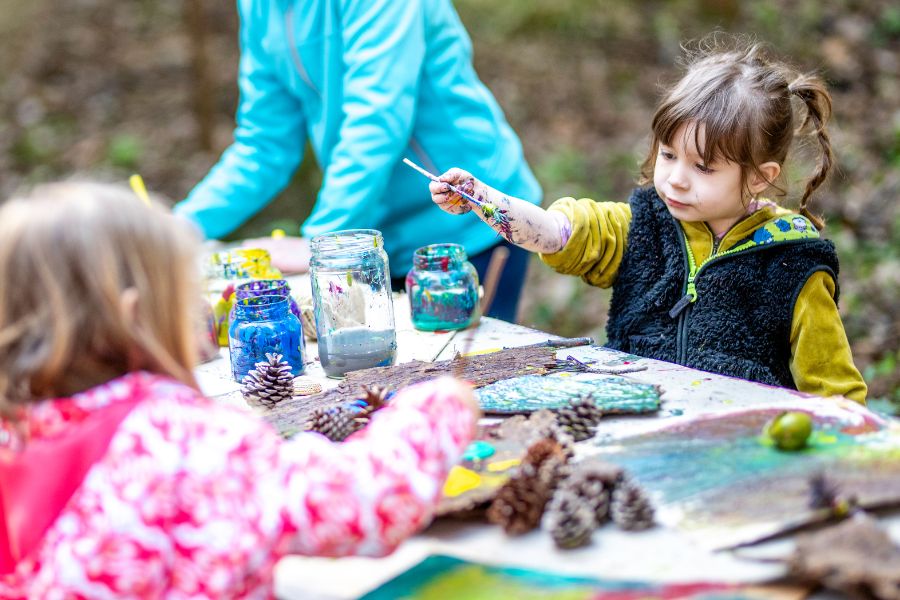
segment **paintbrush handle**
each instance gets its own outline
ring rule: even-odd
[[[449,183],[441,181],[438,177],[413,162],[407,158],[403,158],[403,162],[426,177],[433,181],[447,185],[450,189],[478,207],[482,207],[482,202],[481,202],[470,195]]]

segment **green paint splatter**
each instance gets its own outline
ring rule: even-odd
[[[468,600],[497,600],[513,598],[520,600],[590,600],[593,591],[588,587],[579,587],[558,590],[536,589],[525,581],[519,581],[489,572],[484,567],[476,565],[467,565],[434,578],[414,594],[402,597],[411,600],[441,600],[464,597]]]
[[[495,447],[486,441],[477,440],[468,445],[462,457],[465,460],[472,460],[470,461],[482,460],[491,456],[495,453]]]
[[[660,405],[660,392],[655,385],[632,381],[618,376],[593,375],[588,377],[567,376],[550,376],[526,375],[499,381],[476,390],[480,406],[485,412],[505,414],[530,412],[535,410],[560,408],[568,405],[572,400],[591,395],[599,407],[609,413],[646,413],[658,410]]]

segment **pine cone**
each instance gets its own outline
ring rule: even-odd
[[[563,430],[570,434],[576,443],[593,437],[598,423],[603,415],[603,411],[596,404],[593,398],[590,394],[570,402],[570,406],[554,410],[559,425]]]
[[[529,448],[517,474],[510,479],[501,487],[487,512],[488,520],[502,526],[507,534],[512,535],[522,534],[533,529],[539,525],[545,507],[559,480],[563,477],[566,463],[564,450],[559,443],[551,439],[541,439]]]
[[[575,454],[574,441],[571,435],[559,426],[555,413],[548,410],[543,410],[533,413],[529,420],[538,420],[536,415],[539,414],[546,417],[536,423],[537,427],[533,430],[534,440],[548,439],[559,444],[562,449],[564,457],[564,461],[567,463],[573,459]]]
[[[653,525],[654,509],[642,489],[634,481],[626,480],[617,486],[612,495],[612,500],[610,512],[613,521],[622,529],[633,531],[647,529]]]
[[[614,481],[610,481],[607,470],[591,465],[576,465],[571,474],[560,485],[560,489],[565,489],[590,506],[598,526],[608,521],[612,493],[614,489]]]
[[[374,385],[369,386],[363,385],[362,388],[363,395],[358,399],[363,403],[362,410],[357,416],[363,418],[368,417],[373,413],[387,405],[387,399],[390,394],[388,388],[380,386]]]
[[[267,362],[258,362],[255,366],[242,380],[241,392],[245,400],[252,405],[260,405],[270,408],[285,399],[293,396],[294,388],[294,380],[290,364],[282,359],[282,355],[273,353],[266,353]]]
[[[547,508],[543,524],[544,529],[549,531],[558,548],[574,548],[587,544],[597,524],[594,507],[588,499],[575,493],[572,489],[560,487],[553,496]]]
[[[322,434],[332,441],[339,443],[360,428],[353,411],[345,406],[340,405],[331,407],[321,407],[313,410],[306,422],[305,431],[314,431]]]

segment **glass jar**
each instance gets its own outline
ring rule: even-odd
[[[290,364],[292,374],[296,376],[302,374],[304,366],[301,348],[302,331],[299,319],[290,312],[288,299],[282,296],[264,295],[248,297],[235,301],[233,315],[229,329],[229,346],[232,371],[234,379],[239,382],[253,369],[256,363],[267,361],[266,353],[282,354],[282,359]]]
[[[238,285],[235,289],[235,299],[238,301],[245,298],[264,295],[273,295],[285,297],[288,299],[290,310],[303,324],[303,319],[300,308],[297,302],[291,294],[291,289],[286,279],[256,279]],[[305,335],[301,335],[301,354],[305,356],[306,352]]]
[[[322,367],[328,376],[339,377],[350,371],[393,364],[396,357],[396,336],[388,261],[381,232],[369,229],[339,231],[314,237],[311,241],[310,271],[319,355]]]
[[[291,294],[291,289],[288,283],[285,279],[258,279],[239,284],[235,289],[235,294],[236,300],[240,300],[249,297],[265,295],[272,295],[281,296],[287,298],[291,312],[300,320],[301,316],[300,309],[296,301]]]
[[[477,317],[479,300],[478,289],[479,284],[477,271],[468,260],[464,248],[457,244],[433,244],[416,249],[413,256],[413,267],[406,276],[405,286],[410,305],[412,324],[416,329],[427,331],[462,329],[469,326]]]
[[[271,265],[271,257],[267,250],[255,248],[240,248],[231,250],[216,252],[208,257],[204,266],[204,275],[207,297],[213,309],[218,333],[219,346],[227,347],[230,317],[234,301],[233,295],[238,285],[257,279],[270,279],[280,277],[281,273]]]

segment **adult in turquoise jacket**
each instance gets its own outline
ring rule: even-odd
[[[472,65],[470,40],[450,0],[238,0],[240,28],[239,103],[234,141],[210,172],[174,210],[196,222],[208,238],[228,234],[267,204],[285,187],[301,161],[308,138],[323,172],[323,182],[312,212],[301,228],[302,238],[286,238],[270,246],[276,266],[301,271],[307,264],[309,237],[341,229],[372,228],[382,230],[393,276],[399,281],[410,267],[413,250],[428,243],[453,242],[462,244],[482,274],[492,247],[503,241],[476,219],[458,219],[433,206],[426,179],[400,161],[406,156],[437,175],[454,166],[465,168],[497,188],[537,203],[541,197],[540,187],[524,159],[521,144],[493,96],[478,78]],[[512,251],[491,314],[513,321],[528,255],[511,246]]]

